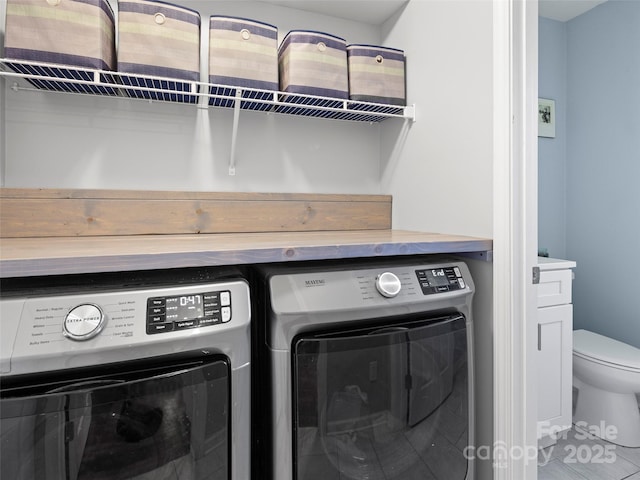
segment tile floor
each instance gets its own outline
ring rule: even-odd
[[[556,444],[545,449],[540,450],[538,456],[538,480],[640,480],[640,448],[629,448],[616,445],[574,428],[565,433]],[[573,408],[574,414],[578,395],[578,390],[573,388]],[[638,395],[638,401],[640,409],[640,395]]]
[[[579,431],[574,427],[561,438],[557,444],[539,451],[538,460],[538,480],[640,480],[640,448],[632,448],[622,447]]]

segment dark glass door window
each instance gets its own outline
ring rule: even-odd
[[[49,381],[38,385],[28,384],[8,387],[3,384],[0,412],[0,478],[16,480],[141,480],[204,479],[229,480],[229,396],[230,368],[226,358],[217,357],[206,362],[193,362],[176,366],[143,368],[104,375]]]
[[[295,339],[293,347],[294,394],[294,471],[296,480],[385,480],[389,479],[416,480],[463,480],[466,476],[468,463],[463,453],[469,442],[469,394],[466,323],[460,314],[435,320],[408,322],[388,328],[376,328],[331,334],[308,335]]]

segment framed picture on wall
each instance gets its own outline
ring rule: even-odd
[[[555,122],[556,124],[555,115],[555,102],[554,100],[539,98],[538,103],[538,137],[546,137],[555,138]]]

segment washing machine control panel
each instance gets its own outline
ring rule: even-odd
[[[106,289],[94,284],[67,290],[56,287],[47,296],[48,291],[29,291],[22,295],[0,296],[0,317],[2,321],[2,334],[0,338],[0,372],[17,374],[91,366],[99,364],[169,354],[196,349],[248,358],[249,343],[247,339],[251,313],[249,286],[245,280],[231,278],[213,282],[197,282],[174,285],[150,285],[138,284],[116,289],[110,283]],[[133,280],[138,281],[139,276],[132,276]]]
[[[153,297],[147,298],[147,315],[146,328],[147,334],[156,334],[193,328],[209,326],[229,322],[232,316],[231,305],[231,291],[225,290],[200,293],[189,293],[173,296]]]
[[[464,289],[466,285],[460,268],[455,265],[450,267],[444,267],[423,269],[415,271],[422,291],[424,295],[428,295]]]

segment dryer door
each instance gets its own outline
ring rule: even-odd
[[[301,480],[336,480],[345,478],[359,480],[375,478],[414,480],[427,478],[461,480],[466,477],[468,463],[462,452],[469,443],[469,394],[466,323],[463,315],[455,314],[435,319],[406,321],[366,329],[302,336],[293,342],[293,359],[294,395],[293,401],[294,439],[294,478]]]
[[[44,376],[37,385],[29,379],[4,381],[0,409],[0,477],[15,480],[53,480],[176,479],[207,478],[221,480],[229,480],[230,367],[226,357],[212,356],[205,360],[162,364],[159,359],[145,365],[131,362],[117,367],[101,365],[99,374],[96,370]]]

